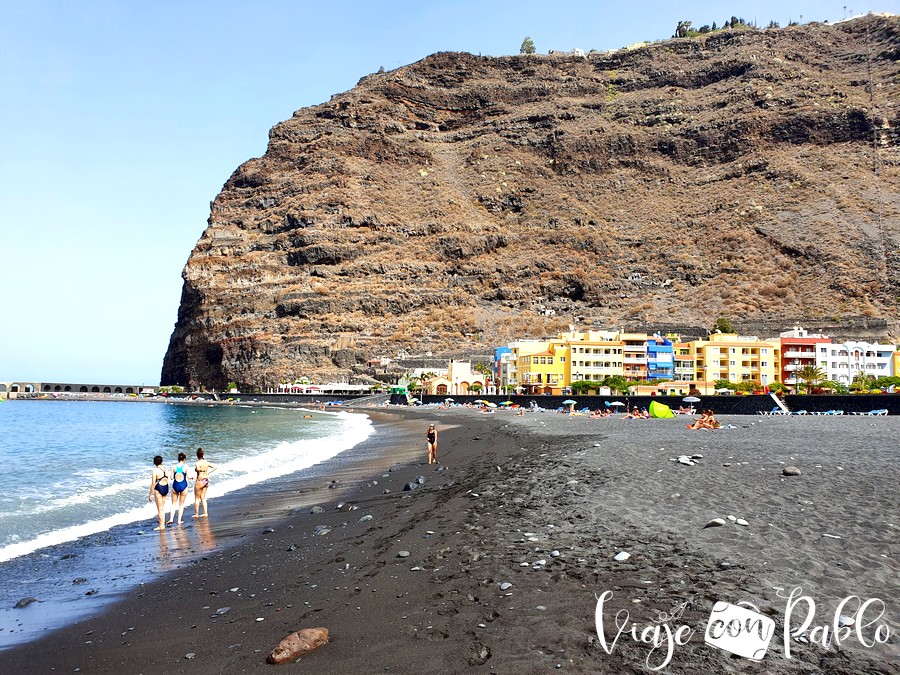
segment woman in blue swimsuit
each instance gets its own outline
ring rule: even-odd
[[[182,524],[183,513],[187,494],[188,480],[187,474],[188,468],[185,462],[187,457],[183,452],[178,454],[178,463],[173,467],[172,478],[172,489],[173,491],[171,513],[167,524],[172,524],[174,520],[176,509],[178,510],[178,525]]]
[[[165,530],[165,502],[169,491],[168,476],[167,470],[162,466],[163,458],[158,455],[154,457],[154,468],[151,475],[150,493],[147,499],[151,501],[155,500],[158,513],[158,519],[159,525],[153,530],[160,531]]]

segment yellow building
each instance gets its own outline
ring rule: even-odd
[[[623,376],[624,360],[624,343],[614,331],[586,331],[560,334],[559,339],[569,346],[569,356],[565,376],[565,387],[576,381],[601,381],[610,376]]]
[[[780,371],[780,345],[762,341],[755,336],[743,336],[732,333],[715,333],[710,335],[708,340],[696,340],[689,343],[691,355],[695,357],[695,379],[709,383],[719,380],[726,380],[733,383],[754,381],[764,386],[777,381]],[[712,393],[710,390],[702,393]]]
[[[549,349],[550,343],[546,340],[526,339],[508,343],[509,354],[503,354],[496,366],[498,373],[498,378],[501,390],[505,392],[516,391],[524,393],[525,389],[519,369],[522,359]]]
[[[554,341],[549,344],[547,349],[543,351],[519,356],[517,360],[518,382],[527,394],[546,394],[556,395],[561,394],[564,387],[568,386],[566,375],[569,359],[569,345]]]
[[[695,366],[696,354],[691,343],[681,342],[676,342],[673,346],[674,370],[674,380],[679,381],[693,381],[696,376],[696,370]]]

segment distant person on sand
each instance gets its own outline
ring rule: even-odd
[[[148,501],[155,501],[158,513],[158,527],[154,528],[155,532],[165,530],[165,508],[166,498],[169,492],[168,475],[166,469],[162,466],[163,458],[158,455],[154,457],[154,466],[151,477],[150,491],[148,497]]]
[[[183,452],[178,454],[178,463],[173,467],[172,478],[172,491],[173,489],[171,512],[167,524],[173,523],[175,517],[176,509],[178,510],[178,525],[182,524],[183,514],[187,494],[188,482],[187,474],[188,468],[185,462],[187,457]]]
[[[437,463],[436,455],[437,451],[437,432],[434,424],[431,424],[428,429],[426,436],[428,455],[428,464]]]
[[[196,452],[197,460],[195,467],[196,478],[195,483],[195,500],[194,504],[195,512],[192,518],[208,517],[208,509],[206,496],[209,484],[209,475],[218,468],[209,462],[204,457],[204,452],[202,448],[198,448]],[[203,513],[199,512],[202,503]]]

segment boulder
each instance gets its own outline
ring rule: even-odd
[[[307,653],[328,643],[329,639],[329,632],[327,628],[319,627],[302,629],[283,639],[267,657],[267,663],[274,664],[293,663]]]
[[[788,476],[798,476],[802,474],[799,468],[794,466],[787,466],[783,468],[783,475]]]

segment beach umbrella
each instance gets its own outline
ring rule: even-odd
[[[562,402],[562,405],[573,405],[577,404],[577,401],[570,399],[569,399]]]
[[[473,403],[482,404],[487,404],[487,401],[482,399],[476,399],[478,400],[474,400]]]
[[[484,404],[488,407],[492,408],[496,408],[497,406],[497,404],[492,402],[487,402]]]
[[[614,401],[609,404],[610,406],[621,407],[625,406],[625,403],[618,401]]]
[[[455,399],[449,397],[445,399],[445,402],[455,402]]]
[[[689,396],[682,399],[684,402],[693,403],[700,402],[701,399],[695,396]]]
[[[498,404],[501,406],[508,406],[513,405],[513,402],[511,401],[505,401]]]

